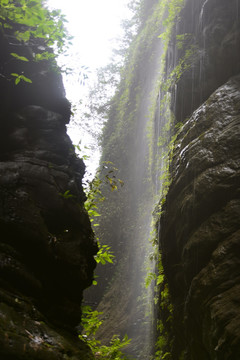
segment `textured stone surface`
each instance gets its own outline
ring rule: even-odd
[[[176,115],[177,121],[183,122],[188,117],[220,86],[226,82],[232,76],[237,75],[240,71],[240,43],[239,39],[240,35],[240,0],[186,0],[180,19],[176,24],[174,35],[168,49],[167,64],[167,72],[178,64],[180,60],[184,58],[184,51],[191,49],[193,53],[188,64],[189,64],[177,85],[173,99],[172,107]],[[175,36],[176,34],[184,36],[183,46],[179,48],[176,44]]]
[[[66,125],[69,121],[70,110],[69,102],[65,99],[61,76],[52,69],[46,61],[39,63],[9,62],[10,57],[9,53],[14,51],[16,40],[0,34],[1,55],[0,60],[1,69],[0,90],[3,95],[0,113],[0,287],[0,358],[5,360],[64,359],[93,359],[89,349],[79,341],[75,327],[79,324],[81,316],[81,305],[83,290],[91,284],[95,266],[94,255],[97,250],[88,216],[84,208],[85,195],[82,188],[82,179],[85,167],[82,161],[76,157],[73,146],[66,132]],[[9,73],[22,71],[33,80],[32,84],[21,82],[16,86],[8,77]],[[33,50],[17,43],[22,56]]]
[[[9,340],[0,349],[4,349],[4,355],[6,359],[8,351],[15,354],[14,359],[20,358],[19,347],[30,347],[26,352],[26,358],[44,358],[50,348],[51,355],[46,355],[47,359],[63,358],[59,355],[54,355],[51,347],[44,342],[44,336],[50,337],[53,344],[54,352],[68,353],[67,348],[71,349],[71,340],[69,345],[63,334],[59,341],[56,330],[40,326],[43,317],[42,313],[50,323],[72,332],[80,320],[82,292],[92,282],[92,275],[95,264],[93,257],[96,251],[89,219],[83,208],[84,195],[81,184],[84,168],[82,161],[76,158],[73,147],[67,135],[62,116],[36,106],[30,106],[16,113],[8,113],[8,117],[1,120],[0,197],[0,225],[1,231],[0,254],[0,282],[1,288],[0,297],[2,318],[7,321],[1,323],[4,328],[1,329]],[[32,342],[32,336],[40,337],[42,333],[42,340]],[[74,354],[78,348],[75,343],[75,349],[71,350]],[[69,191],[70,196],[64,196],[65,191]],[[37,316],[32,309],[38,308]],[[12,301],[6,302],[6,297]],[[26,302],[28,306],[21,307]],[[67,346],[62,344],[66,341]],[[31,302],[27,297],[31,297]]]
[[[171,296],[174,305],[173,358],[177,359],[184,352],[184,359],[214,359],[221,360],[225,359],[238,360],[240,352],[240,303],[239,299],[240,281],[240,176],[240,148],[239,144],[240,126],[240,75],[231,79],[212,94],[208,100],[197,109],[183,127],[178,137],[171,167],[172,181],[166,201],[165,209],[161,222],[160,239],[163,256],[163,263],[169,284]]]
[[[0,295],[0,355],[2,359],[11,360],[25,359],[30,360],[34,359],[39,360],[57,360],[62,359],[73,360],[77,360],[81,359],[88,360],[92,359],[92,355],[87,347],[66,331],[57,329],[50,325],[48,321],[36,308],[33,304],[32,300],[26,298],[19,294],[6,292],[1,290]]]
[[[55,63],[44,60],[39,62],[34,60],[33,53],[40,53],[51,49],[46,49],[46,45],[41,43],[41,39],[36,40],[26,43],[18,41],[15,37],[12,29],[0,29],[0,46],[1,50],[0,57],[0,76],[1,104],[0,113],[16,110],[20,109],[29,105],[35,105],[44,107],[49,110],[63,114],[63,121],[68,124],[70,117],[70,102],[66,99],[61,75]],[[15,80],[11,73],[23,74],[32,81],[32,85],[21,80],[16,87]],[[11,53],[17,53],[18,55],[26,57],[29,61],[19,61],[12,56]]]

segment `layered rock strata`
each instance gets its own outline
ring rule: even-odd
[[[240,44],[239,40],[240,26],[239,0],[199,0],[187,0],[176,24],[166,58],[166,71],[168,75],[182,60],[185,66],[176,85],[172,90],[172,101],[171,105],[176,121],[184,124],[177,139],[170,171],[172,182],[167,195],[159,230],[160,247],[162,252],[164,269],[169,286],[170,294],[173,305],[173,324],[169,339],[169,348],[173,359],[209,360],[238,359],[240,352],[239,313],[239,297],[238,293],[240,276],[239,239],[240,208],[239,199],[239,170],[240,90]]]
[[[92,355],[87,347],[78,340],[76,329],[81,317],[81,303],[83,290],[91,284],[95,266],[94,255],[97,250],[88,216],[83,206],[85,195],[82,188],[82,179],[85,167],[82,161],[76,157],[73,146],[66,132],[66,125],[69,121],[70,109],[69,104],[65,97],[60,75],[50,68],[48,62],[35,63],[31,61],[25,64],[8,61],[15,45],[10,43],[9,38],[1,36],[1,65],[2,73],[0,85],[3,102],[1,107],[0,128],[0,229],[1,233],[0,244],[0,358],[5,360],[32,359],[91,359]],[[32,84],[21,81],[17,86],[7,75],[23,65],[25,75],[32,79]],[[18,44],[23,53],[29,51],[24,45]]]
[[[177,139],[174,155],[171,167],[172,182],[166,200],[165,210],[162,216],[160,228],[160,241],[164,267],[169,285],[171,297],[174,307],[173,346],[172,351],[173,359],[179,358],[199,360],[201,359],[234,360],[239,358],[240,350],[240,334],[239,330],[240,320],[240,304],[239,300],[240,282],[240,170],[240,149],[239,145],[240,127],[240,76],[235,76],[215,91],[206,102],[199,107],[185,124]]]

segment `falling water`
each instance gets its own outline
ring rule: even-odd
[[[199,18],[199,29],[198,33],[202,36],[202,42],[200,52],[200,71],[199,80],[200,96],[202,100],[203,95],[202,84],[204,84],[204,69],[205,65],[206,47],[206,41],[204,25],[204,18],[206,5],[208,1],[209,0],[205,0],[201,8]]]
[[[200,12],[199,21],[200,26],[202,27],[202,24],[203,16],[206,4],[207,4],[208,0],[205,0],[203,4]]]
[[[156,194],[159,198],[162,181],[159,169],[163,167],[163,148],[157,144],[167,120],[163,118],[160,110],[162,95],[159,91],[159,74],[163,49],[162,41],[156,36],[150,59],[146,61],[147,67],[142,69],[138,78],[139,90],[137,105],[132,122],[131,136],[127,144],[130,149],[124,161],[124,152],[119,149],[116,155],[121,154],[120,159],[105,157],[104,160],[112,160],[115,166],[120,168],[119,175],[125,183],[123,189],[115,195],[114,207],[118,207],[119,202],[121,207],[119,211],[123,215],[118,219],[110,214],[111,222],[115,226],[104,228],[105,224],[101,224],[100,218],[99,236],[104,232],[107,236],[107,241],[111,246],[116,255],[117,266],[103,269],[98,283],[101,289],[101,280],[109,276],[109,272],[116,272],[98,307],[105,315],[103,326],[99,331],[99,337],[106,342],[114,333],[122,336],[126,333],[132,340],[130,346],[126,349],[126,353],[136,359],[149,360],[153,350],[153,308],[154,286],[145,289],[145,281],[149,272],[155,272],[155,263],[148,258],[153,251],[150,241],[152,226],[152,216],[156,203]],[[154,133],[151,141],[148,136],[149,126]],[[106,198],[104,209],[113,207]],[[149,160],[153,148],[151,170]],[[127,174],[125,174],[124,167],[125,163],[128,168]],[[124,121],[128,122],[129,112]],[[118,268],[122,269],[119,276]],[[95,296],[91,294],[91,301]],[[115,143],[115,147],[120,145]]]

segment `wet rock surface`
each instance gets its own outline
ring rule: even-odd
[[[174,307],[173,346],[173,359],[178,359],[180,355],[185,359],[213,359],[222,360],[227,359],[238,360],[240,352],[240,303],[239,299],[240,281],[240,192],[239,188],[240,180],[240,148],[239,144],[240,126],[240,76],[235,76],[215,91],[193,114],[183,127],[178,137],[171,167],[172,181],[168,194],[160,226],[160,240],[164,266]]]
[[[182,11],[180,19],[176,24],[174,35],[168,49],[167,62],[166,62],[168,70],[172,69],[184,59],[187,64],[180,79],[175,89],[172,104],[172,108],[176,115],[176,120],[183,122],[220,86],[226,82],[231,77],[240,73],[240,44],[239,40],[240,34],[240,0],[187,0]],[[186,51],[189,53],[186,58]]]
[[[5,75],[1,77],[0,88],[4,99],[0,113],[0,300],[0,358],[5,360],[32,359],[91,359],[92,355],[87,347],[78,340],[76,329],[81,317],[81,305],[83,290],[91,285],[95,263],[93,256],[97,250],[88,216],[84,208],[85,195],[82,188],[82,179],[85,167],[82,161],[76,157],[73,146],[66,132],[66,125],[69,121],[69,103],[65,98],[60,75],[52,73],[48,63],[36,64],[29,62],[27,76],[33,80],[33,84],[23,83],[16,86]],[[11,46],[6,41],[0,59],[1,70],[7,73],[6,66]],[[48,72],[43,77],[43,66]],[[10,63],[14,70],[17,64]]]
[[[45,317],[34,306],[32,300],[26,298],[21,295],[11,293],[1,290],[0,295],[0,349],[1,358],[14,360],[23,359],[37,359],[41,360],[45,359],[54,360],[63,359],[74,360],[85,359],[87,360],[92,359],[92,355],[88,348],[68,332],[58,328],[53,327]]]

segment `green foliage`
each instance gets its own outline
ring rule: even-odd
[[[56,46],[58,52],[62,52],[67,42],[70,38],[67,33],[64,24],[66,21],[64,15],[62,15],[60,10],[55,10],[51,11],[43,6],[44,2],[41,0],[34,0],[30,1],[26,0],[20,0],[16,1],[12,0],[0,0],[0,18],[2,30],[7,29],[12,29],[16,38],[20,41],[27,43],[34,39],[38,38],[42,40],[41,45],[47,47]]]
[[[19,56],[19,55],[15,53],[11,53],[10,55],[12,55],[14,57],[19,60],[28,62],[30,60],[28,59],[27,58],[23,56]]]
[[[70,190],[67,190],[63,193],[59,193],[59,195],[65,199],[75,198],[73,197],[75,196],[70,193]]]
[[[18,75],[20,74],[15,73],[11,73],[11,76],[16,77],[15,81],[15,85],[16,85],[22,80],[28,83],[32,83],[31,79],[30,79],[26,77],[22,74]]]
[[[87,199],[84,205],[93,223],[96,217],[100,215],[97,210],[99,204],[105,200],[105,196],[102,196],[101,185],[104,183],[108,185],[112,192],[116,190],[124,185],[124,182],[115,175],[118,170],[116,167],[114,167],[112,162],[108,161],[103,161],[101,168],[97,172],[93,180],[87,185],[89,187],[86,189],[87,193]]]
[[[131,341],[126,334],[121,340],[118,335],[113,335],[113,336],[108,345],[103,345],[100,340],[97,339],[97,332],[103,321],[99,318],[103,313],[96,310],[92,310],[90,306],[82,306],[82,317],[81,324],[83,329],[78,337],[88,345],[97,359],[112,360],[127,360],[127,357],[122,353],[122,349],[128,345]],[[108,161],[102,163],[102,167],[97,172],[94,179],[90,182],[88,182],[87,195],[87,199],[85,203],[85,208],[89,215],[91,221],[94,227],[99,226],[96,221],[96,217],[99,217],[98,208],[99,204],[105,200],[102,194],[100,186],[103,183],[107,184],[111,189],[113,191],[117,190],[119,185],[123,187],[123,181],[117,178],[116,175],[117,168],[114,167],[112,162]],[[98,247],[99,249],[97,254],[95,257],[96,262],[104,265],[107,263],[112,263],[115,257],[112,252],[110,246],[101,244],[97,238]],[[80,144],[74,147],[81,152]],[[97,281],[93,280],[93,285],[97,285]]]
[[[89,159],[90,158],[89,155],[84,154],[83,151],[83,150],[87,150],[90,149],[86,146],[84,146],[84,149],[82,149],[81,144],[81,139],[77,145],[73,145],[75,149],[75,152],[76,150],[79,154],[81,159],[85,161]]]
[[[104,265],[108,262],[109,263],[113,263],[114,256],[111,250],[110,246],[106,245],[102,245],[98,242],[99,251],[95,257],[96,262],[101,264]]]
[[[145,279],[145,287],[148,288],[152,282],[153,281],[155,281],[157,276],[156,273],[150,272],[148,272],[147,277]]]
[[[101,317],[102,313],[95,310],[94,311],[88,306],[84,306],[82,309],[82,321],[81,323],[83,327],[82,334],[78,337],[87,344],[91,349],[93,353],[97,359],[114,360],[127,360],[127,357],[123,354],[121,350],[129,344],[131,340],[130,340],[126,334],[121,341],[118,335],[114,335],[110,341],[109,345],[102,345],[100,340],[96,339],[97,332],[102,323]]]
[[[0,0],[0,30],[5,37],[5,40],[10,43],[13,36],[18,41],[17,45],[19,50],[18,53],[15,52],[9,53],[16,61],[23,62],[49,60],[55,59],[57,55],[66,50],[71,38],[66,31],[65,24],[66,20],[59,10],[55,10],[51,11],[45,6],[45,2],[41,0]],[[13,73],[10,75],[14,77],[16,86],[21,80],[28,83],[32,82],[30,79],[23,75],[23,71],[21,74]],[[32,48],[31,59],[25,56],[26,46]],[[4,77],[9,78],[9,74],[0,74]],[[53,48],[55,53],[53,53]]]
[[[101,216],[98,211],[98,207],[106,198],[102,195],[101,186],[104,183],[108,185],[112,191],[117,190],[119,186],[123,186],[124,184],[122,180],[116,177],[116,173],[118,169],[114,167],[112,162],[108,161],[102,162],[102,166],[97,172],[94,179],[88,184],[87,195],[87,199],[84,204],[90,218],[93,227],[98,227],[99,225],[98,221],[95,219]],[[112,263],[115,257],[112,252],[110,246],[101,244],[98,238],[97,239],[99,250],[95,258],[96,262],[104,265],[107,263]],[[96,285],[98,281],[94,280],[94,285]]]
[[[185,34],[180,34],[176,36],[177,42],[177,49],[179,50],[183,49],[184,45],[185,45],[186,41],[188,41],[191,36],[191,34],[187,33],[183,33]]]

